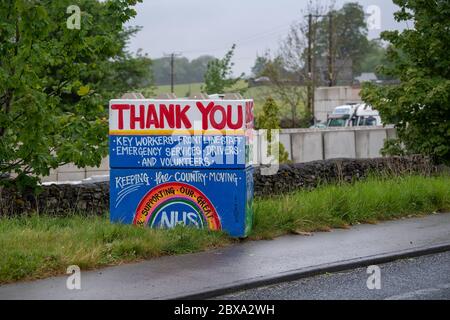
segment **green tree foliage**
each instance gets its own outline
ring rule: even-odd
[[[365,13],[363,7],[357,3],[345,3],[341,9],[329,11],[333,17],[333,41],[334,45],[333,54],[334,61],[346,61],[351,60],[353,67],[353,74],[357,75],[361,73],[361,65],[365,57],[369,50],[368,29],[365,17]],[[327,57],[329,48],[329,20],[327,16],[317,23],[317,56]]]
[[[387,66],[391,65],[387,58],[387,54],[388,48],[385,47],[380,40],[371,40],[369,43],[369,49],[363,60],[361,64],[361,72],[374,72],[380,80],[393,80],[396,78],[388,76],[384,74],[380,73],[378,67],[383,65]]]
[[[286,61],[282,55],[280,55],[272,59],[268,58],[262,73],[261,75],[268,77],[270,79],[271,91],[282,103],[289,107],[291,115],[289,119],[283,119],[286,123],[285,127],[294,128],[298,127],[309,126],[310,113],[302,111],[302,107],[305,105],[306,97],[306,91],[303,80],[304,76],[303,70],[298,68],[294,71],[288,70]]]
[[[388,61],[392,64],[379,68],[382,73],[402,80],[399,85],[384,87],[371,84],[366,84],[363,90],[363,99],[380,111],[385,123],[392,123],[396,125],[399,139],[395,141],[390,141],[388,147],[392,150],[405,146],[407,153],[419,153],[429,155],[439,161],[450,163],[450,31],[450,1],[394,0],[400,9],[395,15],[396,21],[414,21],[414,29],[409,29],[402,31],[383,32],[382,38],[390,42],[391,46],[388,52]],[[392,147],[396,144],[397,148]]]
[[[68,7],[74,3],[69,0],[52,1],[11,0],[0,2],[0,174],[17,173],[17,185],[34,184],[37,176],[48,175],[50,169],[72,162],[81,167],[98,165],[107,151],[107,103],[109,99],[133,88],[148,84],[151,80],[149,73],[150,60],[139,54],[136,58],[125,50],[127,40],[138,29],[124,29],[124,24],[137,13],[132,8],[139,0],[96,1],[90,0],[75,1],[81,10],[81,29],[67,29]]]
[[[208,63],[216,58],[212,57],[214,56],[204,55],[190,61],[184,57],[179,57],[175,58],[175,82],[178,84],[183,84],[204,82],[204,75],[207,70]],[[153,59],[152,69],[154,76],[155,85],[167,85],[171,83],[170,73],[171,74],[170,56],[157,59]]]
[[[361,67],[361,72],[375,72],[378,66],[384,64],[385,62],[386,53],[386,49],[382,46],[379,40],[371,40],[369,43],[369,50],[367,54],[362,62]]]
[[[261,74],[271,79],[270,88],[277,99],[290,108],[291,113],[289,121],[283,121],[283,127],[310,127],[314,122],[313,109],[305,110],[308,105],[308,95],[307,86],[319,86],[328,84],[328,77],[329,31],[329,12],[333,17],[333,25],[332,32],[334,48],[332,52],[334,61],[333,84],[340,84],[340,82],[353,82],[352,73],[359,73],[361,62],[364,58],[368,48],[367,29],[363,8],[358,3],[348,3],[338,10],[333,10],[317,2],[309,1],[302,19],[292,25],[285,39],[281,42],[278,52],[272,58],[267,54],[256,59],[254,67],[257,72],[263,67]],[[311,69],[315,72],[309,73],[309,46],[307,46],[311,35],[312,50]],[[345,69],[349,61],[353,62],[354,70]],[[310,14],[314,17],[310,28],[308,18]],[[325,16],[320,19],[316,16]]]
[[[243,73],[238,77],[235,78],[231,76],[233,75],[232,69],[235,64],[231,61],[233,56],[236,45],[233,45],[231,49],[227,52],[224,58],[212,60],[208,64],[207,70],[204,76],[205,85],[201,89],[208,94],[220,93],[224,93],[228,89],[232,88],[237,82],[241,80],[244,75]]]
[[[271,144],[273,139],[271,130],[281,128],[280,123],[280,111],[279,107],[275,101],[272,97],[268,97],[263,105],[262,112],[257,119],[257,127],[260,129],[264,129],[268,130],[267,135],[268,143]],[[279,143],[279,163],[285,163],[289,162],[289,155],[285,149],[283,144]],[[271,147],[269,150],[269,156],[271,153]]]
[[[270,60],[267,56],[257,56],[255,63],[251,70],[254,77],[258,77],[262,76],[267,64],[271,61]]]

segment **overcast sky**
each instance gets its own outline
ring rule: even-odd
[[[235,73],[244,72],[248,75],[258,53],[262,54],[268,49],[276,51],[280,40],[287,32],[291,24],[301,18],[308,0],[145,0],[137,6],[137,16],[130,24],[144,27],[131,41],[129,47],[133,52],[140,48],[152,58],[156,58],[171,52],[178,52],[191,59],[207,53],[221,58],[234,42],[238,45],[233,60],[235,64]],[[369,38],[378,38],[381,30],[402,29],[406,27],[405,23],[398,24],[393,18],[393,14],[398,7],[389,0],[356,0],[368,11],[372,5],[379,6],[381,13],[381,28],[369,31]],[[347,1],[341,0],[335,0],[335,7],[340,8]],[[321,0],[322,5],[331,1]]]

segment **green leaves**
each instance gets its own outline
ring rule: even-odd
[[[370,44],[367,38],[368,30],[364,9],[360,4],[353,2],[347,2],[340,10],[332,10],[331,13],[333,16],[333,57],[334,61],[351,59],[352,63],[353,73],[357,75],[361,74],[363,61],[370,52]],[[316,47],[316,57],[327,57],[329,50],[329,17],[325,17],[317,22],[316,31],[317,42]],[[339,73],[339,68],[336,68],[335,72]]]
[[[208,65],[207,70],[204,76],[205,86],[201,89],[205,92],[209,94],[216,94],[224,93],[226,89],[232,88],[235,84],[241,80],[244,75],[242,73],[239,77],[235,78],[232,77],[232,68],[234,64],[231,60],[233,56],[236,45],[233,45],[231,49],[227,53],[223,59],[216,59],[209,62]]]
[[[262,113],[258,116],[257,121],[257,125],[259,129],[263,129],[267,130],[267,137],[268,143],[273,145],[272,133],[272,129],[280,129],[280,110],[278,105],[272,97],[268,97],[264,103]],[[283,144],[279,143],[278,151],[279,153],[279,157],[278,159],[279,163],[289,163],[289,155],[285,149]],[[271,154],[273,146],[271,146],[268,153]]]
[[[90,87],[88,86],[81,86],[77,92],[78,95],[80,96],[84,96],[88,94],[90,90]]]
[[[70,162],[82,167],[98,165],[107,151],[107,115],[105,106],[110,98],[116,97],[150,79],[150,60],[142,56],[135,57],[126,51],[126,41],[138,29],[126,29],[123,24],[136,14],[131,8],[138,1],[111,1],[103,2],[88,0],[76,1],[82,12],[81,30],[67,29],[66,21],[69,16],[66,12],[67,7],[73,3],[69,0],[54,1],[46,0],[37,1],[11,0],[0,2],[0,174],[16,173],[20,178],[15,179],[17,184],[27,184],[37,180],[30,178],[49,174],[49,169]]]
[[[362,94],[365,101],[371,104],[380,111],[385,123],[393,123],[397,127],[399,140],[387,143],[386,150],[395,153],[419,153],[429,155],[439,162],[450,163],[450,57],[448,53],[450,49],[450,21],[447,16],[450,11],[450,1],[437,1],[398,0],[394,2],[401,6],[401,11],[396,14],[396,20],[401,21],[414,19],[416,28],[399,32],[386,32],[382,34],[383,39],[391,42],[392,46],[389,51],[388,56],[389,65],[382,69],[383,73],[393,75],[402,81],[399,85],[382,87],[371,84],[365,85]]]

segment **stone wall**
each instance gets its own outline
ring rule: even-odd
[[[366,159],[340,159],[319,161],[300,164],[282,165],[277,174],[268,176],[261,175],[260,169],[255,169],[255,196],[266,196],[291,192],[297,190],[314,188],[323,183],[346,182],[363,179],[372,173],[381,173],[398,175],[414,173],[429,174],[436,170],[428,159],[418,156],[412,157],[401,157]],[[96,215],[102,215],[109,210],[109,187],[108,182],[97,182],[99,183],[76,184],[55,184],[42,186],[41,192],[36,196],[31,192],[20,193],[11,189],[0,188],[0,216],[10,216],[33,212],[44,213],[54,215],[69,215],[73,214]]]
[[[13,216],[33,212],[62,216],[75,214],[94,215],[102,215],[109,210],[109,185],[106,181],[99,183],[77,184],[58,184],[46,185],[41,187],[37,196],[30,190],[22,193],[12,189],[8,189],[0,187],[0,217],[5,216]]]
[[[337,159],[320,161],[298,164],[282,165],[276,175],[265,176],[260,174],[260,170],[256,169],[254,179],[256,196],[266,196],[287,193],[303,189],[312,189],[321,184],[340,182],[348,182],[365,179],[369,174],[387,174],[396,176],[417,173],[425,175],[429,175],[436,171],[430,160],[420,156],[414,156],[412,157],[400,157],[365,159]]]

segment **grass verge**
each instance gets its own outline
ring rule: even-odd
[[[255,202],[255,225],[252,239],[271,238],[288,233],[293,233],[317,231],[326,231],[333,228],[347,228],[352,225],[360,223],[374,223],[380,221],[416,215],[428,214],[438,212],[450,211],[450,176],[444,175],[430,178],[419,176],[413,176],[390,178],[372,178],[352,184],[328,185],[321,187],[310,192],[302,191],[291,194],[273,198],[261,199]]]
[[[106,218],[89,218],[77,216],[66,218],[59,218],[34,215],[30,217],[0,219],[0,283],[41,278],[63,273],[68,265],[78,265],[83,270],[151,258],[160,256],[195,252],[228,245],[237,241],[228,237],[224,234],[178,227],[173,230],[155,230],[138,228],[131,226],[110,224]],[[387,179],[373,178],[366,181],[349,184],[323,186],[310,192],[302,191],[288,195],[254,200],[255,224],[250,240],[267,239],[285,234],[328,230],[332,228],[345,228],[356,223],[374,223],[381,220],[393,219],[407,216],[427,214],[439,211],[450,211],[450,176],[441,176],[429,178],[417,176]]]

